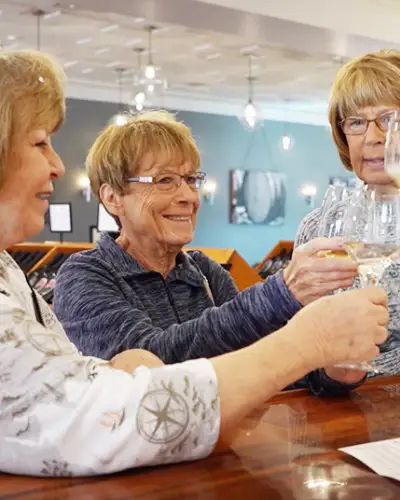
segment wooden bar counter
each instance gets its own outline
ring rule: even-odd
[[[130,471],[120,474],[90,478],[34,478],[0,475],[0,500],[22,499],[26,500],[53,499],[99,500],[152,499],[253,500],[257,499],[274,500],[400,500],[400,483],[378,476],[359,462],[336,450],[341,447],[400,436],[400,376],[371,380],[348,398],[325,400],[312,397],[305,391],[294,391],[281,394],[247,418],[228,444],[208,459],[194,463]]]

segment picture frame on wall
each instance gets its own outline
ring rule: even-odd
[[[230,223],[241,225],[257,225],[280,226],[284,224],[286,213],[286,203],[287,191],[286,184],[287,178],[286,174],[276,172],[256,170],[246,170],[236,169],[230,171]]]
[[[119,232],[119,229],[117,224],[113,217],[110,215],[102,204],[98,204],[97,223],[97,230],[100,232],[106,232],[110,233]]]
[[[57,233],[61,234],[73,232],[72,217],[72,206],[70,202],[63,203],[50,203],[48,213],[48,221],[49,229],[51,233]]]
[[[92,224],[89,228],[89,240],[90,242],[95,244],[99,241],[101,234],[100,230],[99,232],[97,226],[93,225]]]

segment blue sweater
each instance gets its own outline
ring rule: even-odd
[[[247,346],[283,326],[301,307],[286,287],[280,273],[239,293],[228,272],[201,252],[180,253],[177,258],[177,265],[165,279],[158,273],[144,269],[142,265],[120,248],[111,235],[103,234],[95,249],[72,255],[59,271],[57,278],[53,306],[69,337],[83,354],[109,359],[121,351],[132,348],[141,348],[151,351],[166,363],[174,363],[202,357],[208,358]],[[324,376],[324,372],[315,372],[311,379],[299,385],[312,384],[315,393],[328,392],[339,393],[348,391],[352,386],[339,384]]]

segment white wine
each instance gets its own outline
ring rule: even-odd
[[[363,243],[361,242],[350,242],[345,245],[349,254],[353,259],[359,265],[358,270],[360,278],[364,285],[375,285],[381,278],[386,268],[390,266],[398,255],[399,245],[391,244]]]
[[[349,259],[350,257],[346,250],[332,250],[331,251],[327,251],[321,252],[321,255],[325,257],[334,258],[342,258]]]

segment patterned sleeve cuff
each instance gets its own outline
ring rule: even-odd
[[[360,382],[353,384],[347,384],[330,378],[323,369],[319,369],[312,372],[307,376],[309,388],[312,393],[317,396],[344,396],[348,394],[355,389],[363,384],[367,377],[367,373],[365,376]]]

